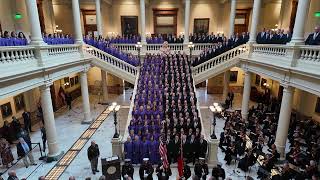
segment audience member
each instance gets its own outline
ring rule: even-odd
[[[10,145],[6,139],[2,138],[0,140],[0,155],[2,162],[2,164],[8,168],[9,168],[13,161],[14,161],[14,157],[13,157]]]
[[[91,169],[93,174],[97,174],[95,173],[100,171],[97,169],[98,163],[98,159],[100,155],[99,147],[98,146],[95,142],[96,141],[91,141],[91,145],[88,149],[87,151],[87,155],[91,165]]]
[[[23,159],[24,164],[26,168],[28,168],[30,164],[36,166],[37,165],[34,160],[33,154],[32,151],[31,141],[27,140],[29,139],[25,139],[21,137],[19,139],[19,143],[17,145],[17,151],[18,157]],[[30,162],[30,163],[28,162],[27,158],[29,158]]]
[[[306,40],[305,43],[307,45],[320,45],[320,26],[317,26],[316,28],[315,26],[314,33],[309,34],[309,35]]]

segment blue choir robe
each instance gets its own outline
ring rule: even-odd
[[[125,159],[132,159],[133,157],[133,143],[131,142],[125,142],[124,145]]]
[[[142,132],[146,132],[146,130],[149,130],[149,125],[144,125],[142,131]]]
[[[150,160],[152,164],[158,164],[160,160],[159,149],[159,142],[155,140],[153,141],[151,141],[150,144]]]
[[[141,153],[140,149],[141,145],[139,144],[141,144],[140,140],[136,141],[133,141],[133,155],[132,162],[133,164],[137,164],[141,163]]]
[[[142,141],[141,144],[140,148],[141,146],[141,160],[144,158],[149,158],[149,142],[147,139],[146,141]]]

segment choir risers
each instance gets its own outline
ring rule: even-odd
[[[131,65],[122,60],[119,59],[111,55],[92,46],[88,45],[84,45],[84,47],[85,55],[88,56],[92,57],[92,64],[102,69],[107,72],[112,74],[124,80],[133,84],[135,83],[137,72],[138,74],[138,68]]]

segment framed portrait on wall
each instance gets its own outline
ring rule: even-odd
[[[138,33],[138,16],[121,16],[121,27],[122,35],[137,35]]]
[[[66,89],[70,87],[70,82],[69,77],[65,77],[64,80],[64,86]]]
[[[8,117],[12,115],[12,111],[11,104],[9,101],[8,103],[1,105],[1,109],[2,117],[4,118]]]
[[[79,76],[75,76],[75,84],[78,84],[79,82]]]
[[[320,113],[320,97],[318,97],[317,100],[315,111],[316,113]]]
[[[267,83],[267,80],[263,78],[261,80],[260,86],[264,86],[265,83]]]
[[[237,82],[238,71],[230,71],[230,80],[229,78],[230,82],[236,83],[234,82]]]
[[[193,31],[194,29],[193,33],[208,33],[209,31],[209,23],[210,19],[208,18],[195,18],[194,21],[194,26]]]
[[[75,84],[75,80],[74,82],[75,78],[73,77],[71,78],[70,79],[70,84],[72,88]]]
[[[261,79],[260,75],[256,74],[255,83],[255,85],[259,85],[260,83],[260,79]]]
[[[23,110],[25,106],[24,98],[23,94],[20,94],[16,96],[15,95],[14,100],[16,111],[18,111]]]

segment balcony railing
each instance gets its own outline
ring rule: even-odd
[[[300,45],[296,46],[286,45],[264,44],[254,44],[250,46],[250,52],[249,56],[250,60],[262,62],[266,64],[270,64],[287,68],[295,68],[299,69],[303,71],[315,72],[319,73],[320,67],[320,46]]]
[[[138,54],[138,51],[135,45],[136,44],[112,44],[120,50],[124,52],[130,53],[136,55]],[[198,44],[193,44],[195,45],[193,49],[193,55],[199,55],[205,48],[209,48],[213,47],[213,44],[211,43],[196,43]],[[142,50],[142,54],[149,53],[158,53],[160,49],[162,46],[162,44],[147,44],[146,46],[145,44],[145,49],[143,49]],[[169,44],[171,51],[187,51],[189,50],[186,45],[185,47],[183,44]],[[143,52],[143,50],[145,50],[145,52]]]
[[[84,45],[83,50],[84,48],[84,51],[90,54],[107,63],[128,73],[134,76],[136,75],[138,70],[137,67],[134,66],[126,62],[111,55],[92,46],[88,45]]]
[[[71,44],[73,45],[68,45],[54,46],[50,45],[38,46],[30,46],[32,45],[24,46],[12,46],[0,47],[0,78],[12,76],[16,74],[21,74],[43,68],[44,67],[51,67],[59,65],[60,66],[67,63],[79,61],[78,59],[82,57],[81,46],[80,44]]]
[[[16,46],[14,47],[0,47],[0,60],[1,64],[3,64],[19,62],[25,61],[37,59],[35,57],[35,49],[34,47],[26,46]]]
[[[207,72],[212,70],[212,68],[216,66],[238,57],[241,55],[242,55],[248,51],[248,46],[246,45],[242,45],[230,50],[222,54],[196,66],[197,67],[193,67],[193,74],[196,75],[198,74]]]

